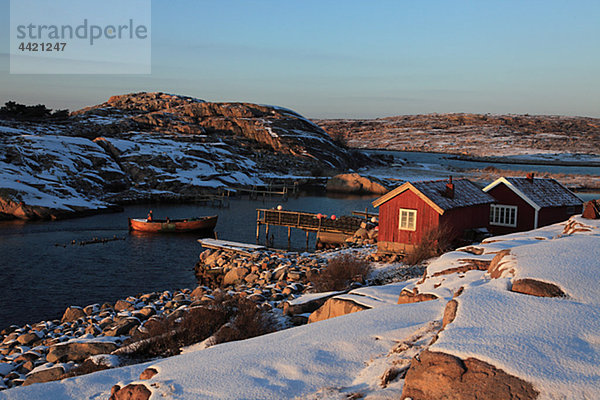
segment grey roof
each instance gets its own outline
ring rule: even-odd
[[[507,181],[541,208],[547,207],[566,206],[573,206],[580,205],[584,202],[573,193],[555,180],[550,178],[535,178],[532,180],[520,177],[505,177],[506,182]]]
[[[466,207],[474,205],[493,203],[495,199],[473,183],[466,179],[456,179],[453,181],[454,187],[454,198],[444,196],[448,180],[425,181],[411,182],[414,187],[445,211],[456,208]]]

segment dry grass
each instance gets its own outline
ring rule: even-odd
[[[346,289],[354,282],[358,282],[363,283],[370,270],[370,263],[363,259],[361,259],[349,254],[343,254],[329,260],[328,266],[312,279],[311,282],[317,291],[321,292]]]
[[[197,343],[219,332],[216,338],[217,343],[244,339],[264,334],[273,331],[275,324],[268,314],[262,310],[252,301],[242,297],[222,294],[216,295],[213,302],[205,306],[191,308],[177,315],[150,321],[145,324],[146,332],[127,343],[130,350],[125,352],[127,356],[134,359],[147,359],[155,357],[163,357],[179,354],[181,348]],[[222,329],[225,325],[232,329]]]
[[[98,364],[87,358],[83,363],[76,367],[71,369],[66,373],[62,375],[59,379],[63,379],[88,374],[110,368],[106,365]]]
[[[415,265],[419,264],[423,261],[432,257],[438,256],[448,251],[452,248],[452,241],[455,235],[453,233],[447,226],[442,225],[432,229],[425,233],[420,243],[410,252],[406,256],[403,261],[408,265]]]
[[[215,338],[217,343],[223,343],[233,341],[246,339],[266,334],[274,331],[275,323],[271,316],[263,311],[252,301],[244,298],[238,298],[236,305],[235,316],[232,321],[228,324],[228,329],[220,329],[217,333]]]
[[[205,307],[194,307],[177,316],[171,316],[151,321],[145,324],[146,332],[132,340],[127,345],[135,344],[127,355],[131,358],[142,359],[157,357],[164,357],[179,354],[181,347],[193,344],[203,340],[213,334],[217,329],[228,321],[228,316],[225,310],[220,307],[211,308]]]

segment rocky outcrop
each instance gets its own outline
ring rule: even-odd
[[[329,299],[318,309],[309,315],[308,323],[312,323],[360,311],[369,309],[369,307],[355,303],[353,301],[335,297]]]
[[[113,124],[113,131],[131,130],[131,126],[157,132],[168,130],[174,134],[194,134],[218,137],[224,140],[231,138],[241,138],[267,146],[273,150],[298,157],[324,161],[324,165],[336,168],[347,165],[348,157],[345,151],[335,144],[324,130],[295,112],[285,108],[247,103],[220,103],[208,102],[190,97],[173,95],[159,92],[153,93],[137,93],[113,96],[105,103],[72,113],[83,120],[87,116],[120,116]],[[110,133],[111,129],[105,129]]]
[[[146,368],[140,375],[140,380],[148,380],[158,374],[158,371],[154,368]]]
[[[490,274],[491,278],[496,279],[502,277],[505,272],[509,274],[514,274],[514,269],[510,267],[510,263],[504,258],[510,255],[510,249],[505,249],[498,252],[494,257],[490,263],[488,269],[488,273]]]
[[[350,173],[348,174],[340,174],[333,177],[328,180],[326,188],[328,192],[346,193],[359,194],[384,194],[389,191],[381,184],[371,180],[356,173]]]
[[[141,384],[129,384],[122,388],[118,385],[113,386],[111,390],[111,395],[108,400],[148,400],[152,393],[145,385]]]
[[[411,365],[407,373],[401,398],[416,400],[449,399],[474,400],[484,399],[489,400],[523,400],[534,399],[538,398],[538,393],[531,384],[478,359],[470,358],[463,360],[457,357],[444,353],[425,350],[411,361]]]
[[[325,302],[332,297],[337,295],[340,293],[338,292],[320,297],[313,300],[304,302],[297,304],[292,304],[287,301],[283,302],[283,314],[291,316],[301,314],[312,313],[324,305]]]
[[[86,314],[82,308],[77,306],[69,306],[65,311],[62,318],[61,317],[61,322],[72,322],[78,320],[76,319],[82,318],[86,316]]]
[[[82,361],[89,357],[89,356],[101,354],[106,354],[110,353],[118,348],[117,344],[110,342],[93,342],[87,341],[85,342],[74,342],[55,345],[50,348],[46,357],[48,362],[55,362]]]
[[[538,280],[527,278],[522,279],[518,279],[513,281],[511,291],[519,293],[526,294],[539,297],[567,297],[563,290],[556,285],[551,283],[543,282]]]
[[[59,379],[63,375],[65,371],[64,367],[61,365],[57,365],[46,369],[42,369],[38,371],[33,371],[28,375],[23,383],[23,386],[27,386],[36,383],[41,383],[48,382]]]
[[[457,309],[458,307],[458,303],[457,301],[453,299],[448,302],[444,310],[443,318],[442,323],[442,329],[446,327],[449,324],[453,322],[456,316]]]
[[[600,200],[589,200],[591,201],[587,201],[584,205],[584,209],[582,215],[583,218],[590,219],[600,219]]]
[[[412,291],[404,290],[400,293],[397,304],[406,304],[427,301],[435,300],[439,297],[431,293],[419,293],[418,288],[415,287]]]
[[[462,265],[442,270],[435,273],[431,276],[433,277],[455,273],[462,273],[473,270],[479,270],[484,271],[488,270],[491,263],[491,260],[475,259],[457,259],[458,262],[462,263]]]
[[[14,120],[0,120],[0,171],[4,171],[6,184],[0,189],[0,218],[43,219],[61,218],[106,209],[110,210],[112,205],[139,200],[191,200],[202,194],[215,193],[218,188],[245,185],[264,185],[279,174],[282,182],[290,175],[312,176],[346,168],[355,162],[353,156],[334,142],[324,130],[295,112],[284,108],[244,103],[212,103],[188,97],[157,93],[136,93],[111,97],[108,102],[75,112],[66,120],[59,122],[52,120],[26,123]]]

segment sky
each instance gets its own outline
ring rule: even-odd
[[[45,104],[49,107],[74,110],[106,101],[111,95],[142,91],[160,91],[191,96],[210,101],[236,101],[285,106],[312,118],[370,118],[410,114],[455,112],[574,115],[600,117],[600,1],[532,1],[488,0],[484,1],[318,0],[206,0],[152,1],[152,52],[151,75],[18,75],[9,73],[9,0],[0,0],[0,104],[10,100],[28,104]]]

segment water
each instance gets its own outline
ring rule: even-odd
[[[67,306],[109,302],[140,293],[196,287],[193,268],[202,249],[198,243],[196,234],[183,234],[165,235],[128,233],[127,217],[145,217],[151,207],[156,218],[166,217],[175,218],[219,214],[219,219],[216,230],[220,239],[255,243],[256,227],[256,208],[272,208],[280,204],[286,209],[339,215],[350,214],[352,210],[373,210],[370,204],[374,197],[337,198],[329,197],[302,197],[284,202],[277,199],[264,201],[232,200],[229,208],[220,209],[193,205],[138,205],[126,207],[124,212],[51,222],[0,222],[0,288],[2,302],[0,308],[0,329],[11,324],[21,325],[47,319],[59,318]],[[287,248],[287,228],[277,228],[270,231],[274,236],[276,247]],[[73,239],[77,242],[94,238],[111,238],[115,235],[126,239],[82,246],[70,244]],[[304,250],[306,238],[303,231],[292,230],[292,247]],[[309,245],[314,249],[314,234]],[[264,242],[264,226],[260,240]]]
[[[441,153],[413,152],[399,151],[371,150],[368,152],[393,154],[397,159],[404,159],[412,163],[416,163],[435,170],[441,167],[458,171],[472,169],[481,169],[490,166],[503,170],[508,170],[534,172],[560,173],[600,176],[600,167],[574,166],[544,165],[501,163],[492,163],[476,161],[467,161],[451,159],[454,155]]]

